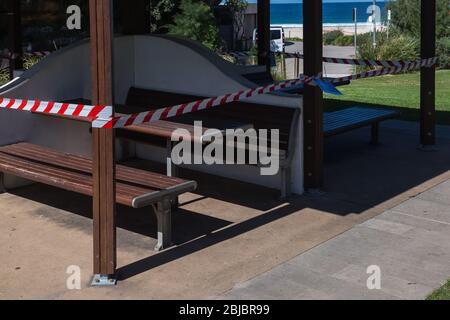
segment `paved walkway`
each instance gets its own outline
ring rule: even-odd
[[[424,299],[435,289],[443,285],[450,276],[450,180],[449,180],[359,225],[262,275],[238,285],[223,297],[232,299]],[[367,268],[374,265],[381,269],[381,290],[368,290],[367,285],[368,277]]]
[[[354,67],[350,65],[346,65],[329,63],[324,63],[324,75],[330,77],[341,77],[350,75],[354,72]],[[324,46],[323,50],[323,54],[325,57],[348,58],[354,58],[354,48],[352,47],[328,46]],[[286,47],[286,52],[291,53],[303,53],[303,42],[290,42]],[[294,59],[286,59],[286,68],[287,78],[295,78],[296,76],[294,68]],[[300,60],[299,72],[303,74],[303,62],[304,61]]]
[[[119,205],[117,215],[119,286],[112,288],[92,288],[88,286],[92,271],[92,200],[88,197],[37,184],[0,194],[0,299],[204,299],[221,296],[259,298],[387,298],[424,296],[450,275],[448,249],[449,213],[444,196],[450,192],[450,127],[437,126],[438,145],[436,152],[423,152],[417,148],[419,128],[417,123],[397,121],[383,123],[379,147],[369,146],[370,128],[364,128],[325,140],[325,193],[293,197],[286,202],[278,199],[279,191],[188,170],[181,170],[181,176],[199,182],[197,193],[181,196],[181,209],[174,214],[174,247],[161,253],[152,252],[156,239],[156,223],[154,214],[147,208],[136,210]],[[380,265],[382,273],[382,291],[368,291],[365,287],[367,265]],[[81,290],[67,290],[67,266],[78,265],[81,270]],[[146,161],[128,163],[153,170],[165,170],[164,166]]]

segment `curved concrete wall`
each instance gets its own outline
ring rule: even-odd
[[[114,45],[114,98],[116,103],[124,104],[128,90],[131,86],[205,96],[215,96],[256,86],[241,75],[248,70],[225,61],[197,43],[188,40],[172,37],[150,36],[129,36],[116,38]],[[54,53],[13,81],[0,88],[0,96],[11,98],[62,101],[79,98],[90,99],[91,89],[89,54],[89,43],[85,41]],[[0,110],[0,144],[4,145],[20,141],[28,141],[60,150],[91,156],[91,137],[88,124],[10,110]],[[201,166],[200,170],[279,188],[279,177],[260,177],[248,167],[244,168],[238,167],[217,168]],[[299,130],[293,175],[293,191],[300,194],[303,190],[303,162],[302,158],[303,148],[303,128]],[[302,97],[265,95],[249,99],[253,102],[291,108],[302,108]],[[155,154],[155,150],[141,145],[136,145],[137,155],[144,158],[163,160],[164,152]]]

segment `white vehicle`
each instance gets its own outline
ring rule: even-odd
[[[284,52],[285,50],[285,40],[284,31],[283,27],[279,26],[271,26],[270,30],[271,40],[271,51],[274,52]],[[253,41],[255,45],[257,41],[257,29],[255,29],[253,33]]]

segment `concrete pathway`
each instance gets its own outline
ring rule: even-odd
[[[328,63],[324,63],[324,75],[328,77],[341,77],[350,75],[354,72],[354,67],[349,65],[336,64]],[[353,47],[328,46],[324,46],[324,57],[347,58],[353,58],[355,55]],[[303,42],[289,42],[289,45],[286,46],[286,52],[291,53],[303,53]],[[294,59],[290,58],[291,59],[286,59],[286,66],[287,78],[296,78],[294,67]],[[303,73],[303,60],[300,60],[300,64],[299,69],[300,73]]]
[[[449,127],[437,126],[438,145],[436,152],[423,152],[417,148],[419,127],[416,122],[390,121],[382,125],[379,147],[369,146],[370,128],[361,129],[325,140],[325,193],[293,197],[287,201],[279,201],[279,191],[188,170],[181,170],[181,177],[198,181],[199,187],[195,194],[181,196],[181,208],[174,215],[174,247],[161,253],[152,252],[156,239],[156,223],[154,214],[147,208],[136,210],[119,206],[117,215],[119,283],[118,287],[98,289],[88,286],[92,271],[92,200],[88,197],[37,184],[0,194],[0,299],[204,299],[221,296],[259,298],[392,298],[424,296],[450,275],[448,251],[449,212],[445,197],[450,194],[450,131]],[[382,291],[368,291],[365,286],[367,265],[380,265]],[[81,276],[81,290],[70,290],[66,287],[68,266],[80,266]],[[162,172],[165,166],[145,161],[127,163]],[[411,196],[415,202],[410,205]]]
[[[340,235],[281,265],[268,272],[237,286],[222,297],[228,299],[424,299],[435,289],[443,285],[450,276],[450,180],[439,185],[406,201],[374,218],[356,226]],[[367,273],[369,266],[377,266],[381,272],[381,289],[369,290],[366,283],[371,274]]]

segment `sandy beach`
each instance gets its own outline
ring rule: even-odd
[[[336,30],[341,30],[344,34],[349,35],[354,35],[355,25],[353,24],[324,24],[323,29],[324,33]],[[286,38],[303,38],[303,25],[282,25],[285,31]],[[357,29],[358,27],[358,34],[362,34],[370,32],[373,30],[373,25],[366,23],[359,23]],[[381,30],[387,27],[381,25],[377,25],[377,30]]]

